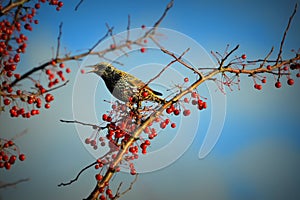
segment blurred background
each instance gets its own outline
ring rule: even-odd
[[[275,80],[269,75],[262,91],[255,90],[251,79],[243,76],[240,90],[227,91],[226,117],[221,137],[210,154],[203,159],[199,159],[198,155],[210,118],[209,110],[201,112],[201,118],[197,134],[192,144],[182,157],[168,167],[149,173],[141,174],[133,189],[121,199],[173,199],[233,200],[238,199],[300,199],[300,174],[300,147],[299,114],[300,80],[294,77],[295,83],[293,87],[286,85],[286,79],[282,78],[283,85],[281,89],[274,88]],[[15,164],[9,171],[0,170],[0,181],[11,182],[24,178],[31,178],[28,182],[22,183],[14,187],[0,190],[1,199],[6,200],[29,199],[84,199],[94,187],[96,182],[94,176],[96,172],[93,168],[85,172],[78,181],[68,187],[58,188],[58,184],[72,179],[80,169],[94,161],[92,155],[86,150],[76,132],[75,125],[61,124],[59,119],[72,119],[72,96],[74,80],[79,67],[78,62],[66,63],[71,69],[70,84],[54,92],[55,98],[50,109],[31,119],[11,119],[7,113],[0,114],[1,137],[10,138],[26,129],[27,133],[15,141],[27,156],[26,162]],[[160,27],[176,30],[194,39],[209,52],[213,50],[223,52],[228,44],[233,46],[240,44],[238,55],[246,53],[249,60],[263,58],[270,50],[273,45],[278,52],[281,39],[289,18],[297,1],[293,0],[215,1],[177,0]],[[27,52],[22,59],[19,71],[21,73],[46,61],[53,57],[60,22],[63,22],[63,33],[61,45],[68,52],[77,53],[89,48],[106,33],[105,22],[115,27],[115,33],[126,30],[128,13],[131,15],[131,28],[137,28],[142,25],[151,26],[161,15],[168,1],[136,1],[95,1],[85,0],[77,11],[73,11],[78,1],[65,1],[62,9],[58,12],[52,7],[44,4],[38,12],[39,24],[33,27],[33,32],[27,34],[29,39]],[[283,59],[293,56],[291,50],[300,48],[300,13],[297,13],[288,34],[284,48]],[[127,174],[120,174],[114,181],[130,182],[133,178]],[[159,143],[159,137],[153,141]]]

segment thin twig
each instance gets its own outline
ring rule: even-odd
[[[138,178],[138,172],[135,176],[135,178],[131,183],[129,187],[124,191],[121,193],[121,196],[125,194],[132,189],[133,185],[134,185]]]
[[[285,41],[286,36],[289,29],[294,16],[295,16],[297,9],[298,4],[296,2],[294,9],[294,10],[292,14],[289,19],[287,26],[284,32],[282,40],[281,40],[279,52],[277,57],[276,64],[278,63],[281,57],[282,51],[283,46]]]
[[[62,33],[62,29],[63,23],[61,22],[59,26],[59,33],[57,39],[57,44],[56,57],[55,58],[57,59],[59,57],[60,45]]]
[[[76,11],[77,11],[79,7],[83,2],[85,0],[80,0],[80,2],[76,5],[75,10]]]
[[[0,184],[0,189],[8,187],[14,187],[18,184],[24,182],[26,182],[30,180],[29,178],[24,178],[26,179],[21,179],[17,181],[9,183],[6,183]]]
[[[167,14],[167,13],[172,7],[174,3],[174,2],[175,1],[171,0],[168,4],[164,11],[162,15],[159,19],[154,25],[152,29],[151,29],[146,33],[147,35],[151,33],[152,34],[154,34],[157,28],[163,20]]]
[[[204,77],[202,73],[196,69],[185,62],[180,58],[183,56],[178,57],[173,53],[169,51],[168,50],[163,48],[162,50],[161,48],[161,51],[169,55],[175,59],[177,61],[189,69],[192,70],[192,71],[200,76],[200,79]],[[187,49],[185,52],[186,52],[189,50]],[[182,55],[184,55],[183,53]]]
[[[271,55],[274,49],[274,47],[272,47],[270,51],[265,58],[261,64],[260,67],[261,68],[264,66],[267,60]]]
[[[94,162],[89,165],[85,167],[79,172],[75,178],[66,183],[60,183],[58,186],[58,187],[70,185],[74,182],[78,180],[79,177],[83,172],[96,164],[97,164],[97,161]]]
[[[45,91],[48,92],[49,92],[60,88],[66,85],[68,85],[66,84],[70,81],[68,80],[66,81],[62,84],[60,85],[47,90]]]
[[[115,27],[111,27],[110,29],[109,27],[105,35],[96,42],[92,47],[91,49],[90,47],[89,53],[92,52],[93,49],[97,46],[109,36],[112,32],[114,28]]]
[[[224,63],[228,58],[231,54],[239,48],[239,45],[238,45],[230,51],[221,61],[220,64],[220,68],[222,68],[224,64]],[[227,65],[226,67],[228,67]]]
[[[75,120],[65,120],[61,119],[60,122],[67,123],[75,123],[80,124],[86,126],[90,126],[94,129],[95,129],[101,130],[107,128],[107,126],[101,127],[97,125],[83,122]]]
[[[130,15],[128,15],[128,19],[127,30],[127,37],[126,41],[129,41],[130,35],[130,23],[131,19],[130,21]]]
[[[156,79],[161,76],[162,73],[169,67],[174,63],[177,61],[177,57],[176,59],[172,61],[168,64],[161,70],[160,71],[157,75],[152,78],[146,83],[144,87],[145,87],[155,80]],[[189,48],[181,54],[178,59],[182,59],[180,58],[182,57],[190,50]]]
[[[119,198],[124,195],[131,190],[132,190],[133,186],[136,182],[138,178],[138,174],[136,174],[134,179],[130,184],[130,185],[126,190],[121,193],[119,192],[123,183],[123,182],[120,183],[116,191],[116,193],[114,197],[113,196],[112,200],[120,199]]]

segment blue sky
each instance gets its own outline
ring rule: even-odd
[[[240,90],[236,89],[232,92],[227,91],[226,117],[221,136],[212,152],[202,160],[197,156],[210,120],[210,109],[200,113],[201,119],[195,140],[182,157],[168,167],[153,172],[142,174],[134,188],[122,199],[202,199],[206,200],[243,199],[300,199],[300,178],[299,174],[300,164],[299,109],[300,81],[296,79],[293,88],[284,83],[281,89],[275,89],[273,77],[271,75],[262,91],[253,90],[253,81],[243,76]],[[58,91],[54,92],[55,98],[50,111],[43,111],[39,117],[30,120],[12,119],[6,114],[0,115],[1,136],[9,137],[28,128],[28,133],[17,140],[21,148],[27,155],[27,162],[19,163],[10,170],[0,172],[1,181],[8,182],[28,177],[30,181],[19,185],[15,188],[0,190],[0,195],[3,200],[30,199],[83,199],[95,187],[94,175],[96,171],[92,169],[83,174],[79,181],[68,187],[58,188],[56,184],[70,179],[83,167],[95,160],[83,145],[74,126],[59,123],[59,119],[72,119],[72,95],[78,63],[67,63],[74,73],[68,76],[70,84]],[[232,46],[240,44],[237,56],[245,52],[249,59],[263,58],[273,45],[277,51],[286,24],[296,2],[292,0],[262,1],[190,1],[177,0],[160,27],[176,30],[188,36],[199,43],[207,52],[213,50],[222,52],[228,43]],[[89,48],[106,32],[105,22],[115,27],[115,33],[125,31],[127,24],[127,15],[130,14],[132,28],[137,28],[144,24],[150,27],[161,14],[168,1],[93,1],[85,0],[77,12],[73,11],[77,1],[64,1],[65,6],[57,13],[54,8],[46,5],[41,8],[38,14],[40,24],[34,27],[34,31],[28,35],[29,43],[27,53],[22,60],[21,72],[46,61],[53,56],[51,47],[55,47],[59,24],[63,21],[62,47],[73,53],[79,52]],[[291,56],[290,50],[300,48],[300,16],[297,12],[288,35],[284,49],[284,56]],[[131,181],[130,175],[121,174],[114,180],[116,185],[120,179]],[[201,87],[201,91],[209,97],[205,87]],[[100,81],[98,88],[104,87]],[[154,142],[160,142],[159,137]],[[173,134],[170,130],[166,134]],[[126,70],[132,70],[129,66]]]

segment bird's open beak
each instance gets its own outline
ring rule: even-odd
[[[86,66],[86,68],[92,68],[92,70],[85,73],[94,73],[96,71],[96,67],[93,65],[89,66]]]

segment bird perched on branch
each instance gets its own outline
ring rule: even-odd
[[[136,103],[140,106],[142,101],[150,101],[155,102],[161,104],[165,103],[165,99],[161,98],[162,94],[159,92],[153,90],[149,87],[142,81],[134,76],[126,72],[119,70],[109,63],[102,62],[92,66],[86,66],[93,69],[87,73],[94,73],[101,77],[104,81],[108,89],[112,95],[121,101],[126,102],[130,101]]]

